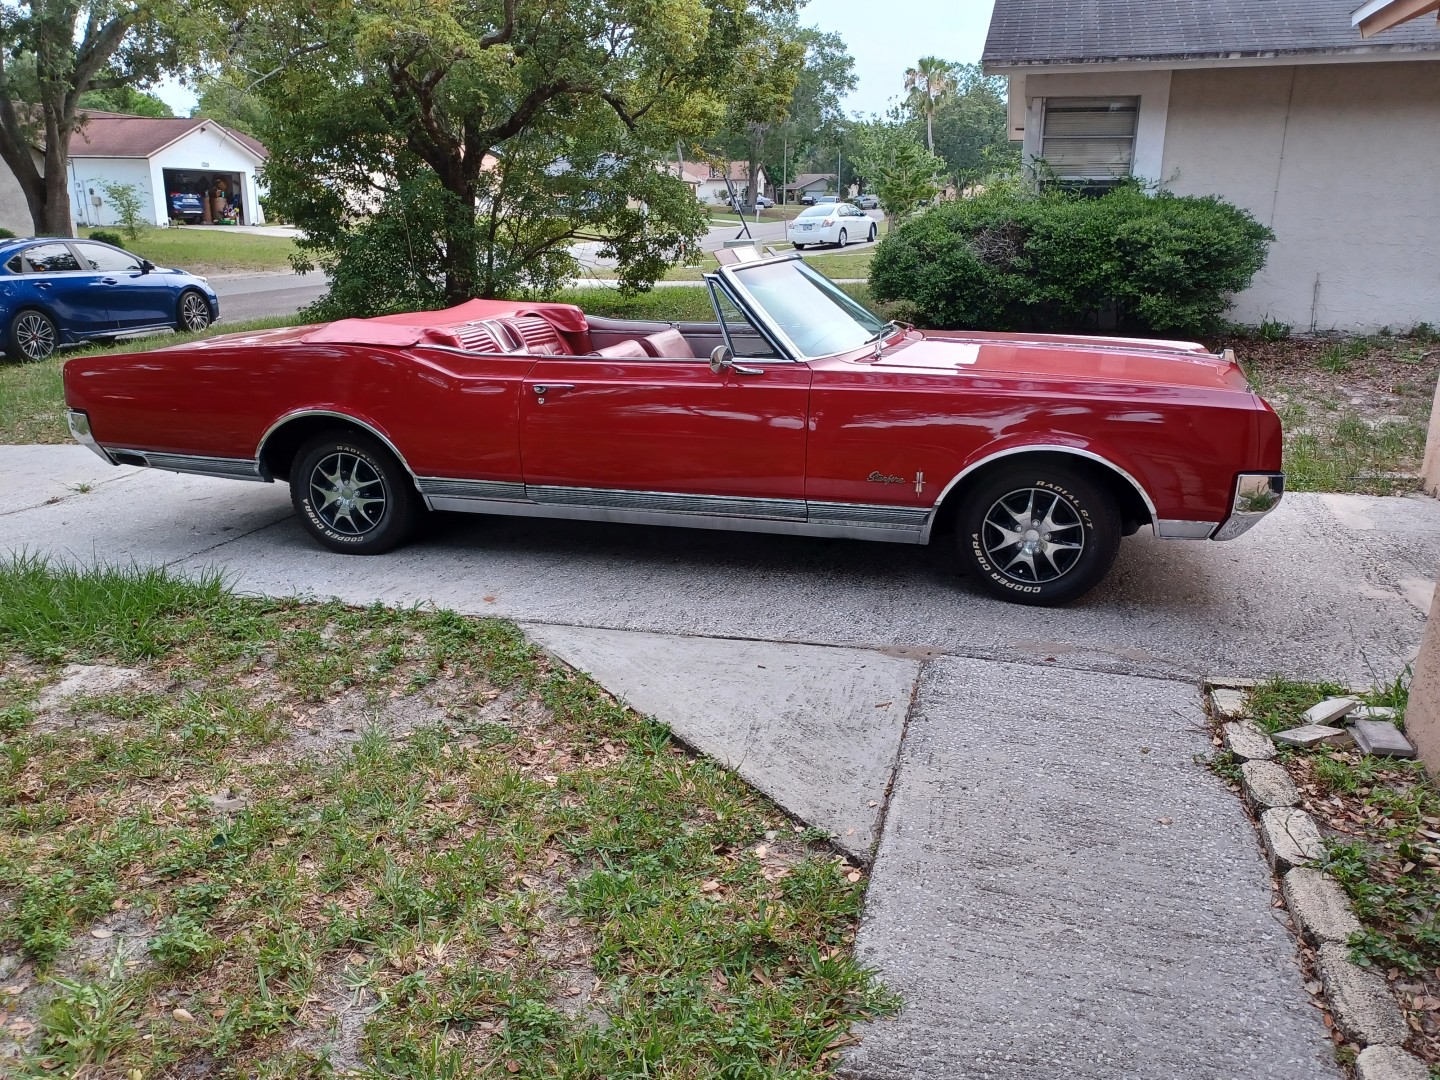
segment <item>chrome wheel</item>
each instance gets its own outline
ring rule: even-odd
[[[312,502],[315,512],[326,526],[345,536],[363,536],[377,528],[383,520],[387,506],[387,490],[383,478],[365,459],[353,453],[337,452],[322,458],[312,469],[309,481]]]
[[[846,229],[842,228],[839,233],[838,238],[838,246],[842,248],[848,245],[848,237]]]
[[[1057,580],[1071,571],[1079,561],[1085,546],[1085,527],[1077,507],[1059,493],[1043,488],[1030,487],[1013,491],[997,499],[987,511],[983,524],[983,542],[986,554],[996,569],[1012,580],[1028,584],[1041,584]]]
[[[15,322],[13,331],[15,344],[25,358],[34,361],[47,359],[56,349],[56,329],[54,323],[45,315],[39,312],[28,311],[22,313]]]
[[[211,320],[209,304],[202,296],[194,292],[187,292],[182,296],[180,309],[182,326],[184,330],[193,331],[201,330],[208,326]]]

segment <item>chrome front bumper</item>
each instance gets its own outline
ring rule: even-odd
[[[84,411],[74,410],[67,410],[67,424],[72,437],[80,444],[90,449],[104,460],[108,464],[116,464],[110,456],[96,441],[91,431],[88,415]]]
[[[1284,493],[1284,473],[1242,473],[1237,477],[1230,516],[1211,534],[1211,540],[1222,541],[1233,539],[1248,531],[1278,505]]]

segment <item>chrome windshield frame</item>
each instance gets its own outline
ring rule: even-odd
[[[720,308],[716,290],[720,289],[742,314],[746,316],[777,351],[783,362],[795,363],[805,361],[794,344],[751,296],[738,288],[732,276],[727,276],[728,267],[721,267],[718,273],[705,273],[702,277],[710,291],[710,298],[727,345],[734,352],[733,343]],[[747,358],[762,363],[768,358]],[[764,260],[768,262],[781,260]]]
[[[807,356],[769,315],[755,297],[743,284],[742,275],[746,270],[757,266],[793,262],[804,264],[803,258],[797,253],[787,253],[783,255],[721,266],[717,275],[725,284],[727,295],[760,326],[766,330],[774,343],[781,343],[785,352],[796,362],[805,362],[838,355],[849,350],[838,350],[817,356]]]

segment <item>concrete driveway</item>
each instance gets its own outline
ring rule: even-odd
[[[873,867],[858,950],[907,1004],[898,1020],[869,1026],[844,1069],[859,1080],[1221,1078],[1338,1078],[1319,1014],[1307,1001],[1292,939],[1272,906],[1271,878],[1241,804],[1200,763],[1210,748],[1194,680],[1206,675],[1287,673],[1362,681],[1392,678],[1415,653],[1440,556],[1440,501],[1295,494],[1253,532],[1230,544],[1127,538],[1110,581],[1069,609],[1026,609],[988,598],[955,573],[950,550],[674,529],[460,517],[438,518],[416,543],[382,558],[354,558],[319,550],[298,527],[285,488],[109,467],[80,447],[0,447],[0,548],[71,560],[169,565],[187,573],[218,568],[242,591],[400,604],[427,603],[519,620],[535,640],[739,772],[798,816],[829,830],[842,848]]]

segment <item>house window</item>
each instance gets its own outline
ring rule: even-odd
[[[1042,174],[1064,183],[1083,182],[1083,186],[1106,186],[1132,174],[1139,97],[1105,98],[1045,98],[1041,142]]]

